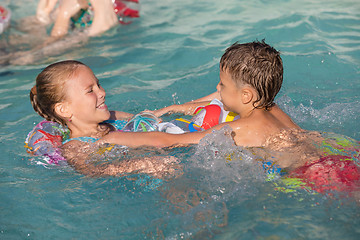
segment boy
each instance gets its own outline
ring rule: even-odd
[[[220,129],[226,125],[230,126],[233,130],[233,138],[235,143],[240,146],[257,147],[264,146],[269,137],[278,134],[283,130],[300,129],[273,101],[280,89],[283,79],[283,67],[279,52],[263,41],[241,44],[235,43],[226,50],[220,61],[220,81],[217,87],[217,92],[202,100],[211,100],[207,98],[219,97],[223,104],[225,110],[235,112],[241,117],[237,120],[220,124],[202,132],[197,132],[174,135],[161,132],[131,133],[116,132],[108,134],[103,140],[105,142],[113,143],[135,147],[143,145],[147,145],[161,147],[171,146],[177,144],[194,144],[199,142],[203,137],[214,129]],[[172,111],[193,112],[197,106],[205,104],[201,101],[183,105],[171,106],[164,110],[159,110],[156,115],[160,115],[168,111]]]

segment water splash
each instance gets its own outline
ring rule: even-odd
[[[258,187],[266,180],[266,175],[262,166],[255,161],[256,157],[254,154],[244,148],[235,145],[231,137],[231,128],[226,126],[220,130],[214,131],[203,138],[197,147],[194,156],[189,160],[188,167],[195,176],[202,182],[198,183],[207,190],[212,196],[213,200],[219,201],[235,199],[236,198],[245,199],[256,194]]]

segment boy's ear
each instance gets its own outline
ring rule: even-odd
[[[254,95],[253,91],[249,88],[243,88],[241,93],[241,97],[243,104],[247,104],[251,102],[253,100],[254,96]]]
[[[69,110],[69,107],[67,103],[68,102],[59,102],[61,103],[56,103],[55,106],[54,111],[55,109],[56,114],[64,118],[68,118],[72,115],[71,114]]]

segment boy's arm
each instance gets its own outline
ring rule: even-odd
[[[201,98],[191,101],[192,102],[198,102],[211,101],[216,98],[220,100],[220,96],[218,92],[215,92],[211,94]]]
[[[152,111],[148,111],[154,114],[155,116],[159,117],[165,114],[182,113],[180,114],[189,115],[193,115],[196,109],[199,107],[208,105],[211,102],[209,101],[204,101],[200,102],[190,102],[182,104],[176,105],[176,104],[165,107],[157,110]]]
[[[165,114],[181,113],[185,115],[193,115],[196,109],[199,107],[208,105],[214,98],[220,98],[218,92],[215,92],[209,95],[189,102],[182,104],[176,105],[176,104],[153,111],[149,111],[152,113],[156,116],[159,117]]]
[[[157,110],[151,111],[147,111],[152,113],[156,116],[159,117],[165,114],[181,113],[185,115],[193,115],[196,109],[199,107],[208,105],[214,98],[219,98],[219,96],[218,92],[214,92],[214,93],[196,100],[182,104],[178,105],[174,104]],[[111,115],[110,119],[115,120],[128,119],[134,116],[133,115],[133,114],[125,112],[117,111],[110,111]]]

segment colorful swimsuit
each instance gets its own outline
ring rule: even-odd
[[[108,123],[112,125],[116,130],[116,131],[120,131],[126,125],[127,121],[123,120],[108,120],[103,122],[104,123]],[[82,142],[93,143],[99,140],[98,138],[88,137],[84,136],[86,137],[81,137],[65,139],[63,140],[62,144],[64,144],[73,140],[81,141]]]

